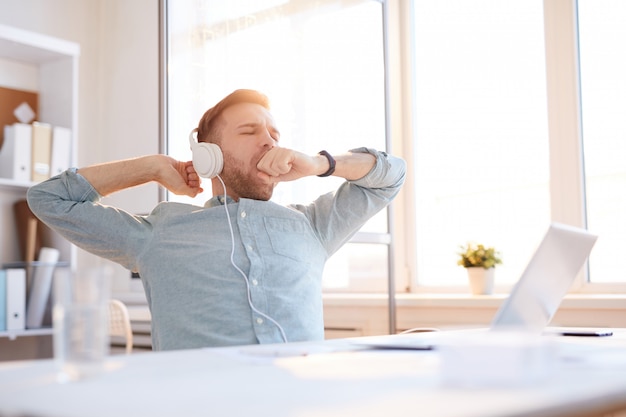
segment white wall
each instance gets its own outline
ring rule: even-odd
[[[79,99],[78,166],[158,152],[158,73],[158,47],[159,43],[158,0],[0,0],[0,23],[80,43],[81,49],[79,79]],[[157,185],[147,185],[106,198],[103,202],[118,206],[134,212],[147,212],[158,202]],[[115,266],[114,291],[124,291],[129,284],[129,272]],[[104,263],[99,259],[79,250],[78,261],[79,270]]]

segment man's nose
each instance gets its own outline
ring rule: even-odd
[[[275,147],[277,143],[275,139],[271,136],[270,132],[266,130],[261,136],[261,141],[262,146],[266,147],[271,148]]]

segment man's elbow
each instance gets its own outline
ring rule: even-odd
[[[47,193],[39,189],[39,185],[35,185],[27,190],[26,197],[27,203],[30,209],[36,217],[41,218],[45,213],[45,208],[50,205],[46,203],[46,197]]]

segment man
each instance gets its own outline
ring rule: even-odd
[[[321,280],[324,264],[369,218],[389,204],[399,191],[405,176],[405,161],[364,147],[333,158],[328,152],[312,156],[279,146],[279,132],[271,115],[266,96],[252,90],[237,90],[205,113],[197,129],[198,142],[217,143],[223,155],[223,171],[212,180],[213,197],[203,207],[171,202],[160,203],[148,216],[138,216],[98,203],[99,197],[154,180],[175,194],[195,196],[202,191],[201,181],[192,163],[177,161],[165,155],[153,155],[69,170],[28,190],[28,201],[32,211],[44,222],[81,248],[139,272],[143,283],[152,317],[152,342],[155,350],[301,341],[323,339],[323,325]],[[282,206],[269,201],[276,183],[311,176],[332,175],[347,179],[335,192],[322,195],[310,204]]]

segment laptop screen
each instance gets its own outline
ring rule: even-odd
[[[543,331],[552,319],[564,297],[581,269],[585,263],[597,239],[596,236],[583,229],[556,223],[552,223],[529,263],[508,297],[497,313],[491,325],[491,329],[520,329],[539,332]]]

